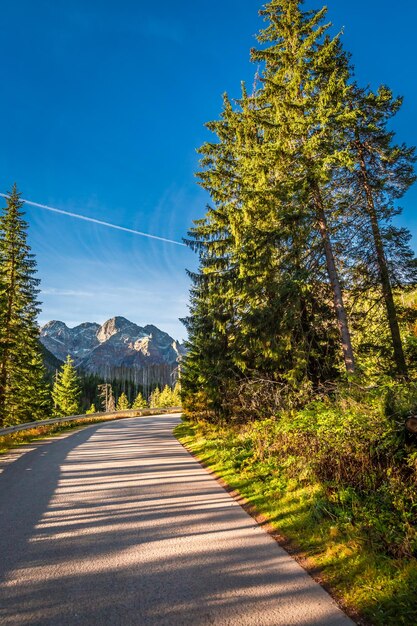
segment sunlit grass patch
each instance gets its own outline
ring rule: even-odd
[[[389,499],[385,497],[384,490],[375,494],[373,500],[368,501],[359,490],[349,486],[318,480],[312,468],[301,456],[294,453],[295,439],[287,436],[288,423],[279,424],[271,420],[264,424],[254,423],[237,426],[216,425],[203,422],[182,422],[175,430],[177,438],[231,488],[239,493],[259,515],[263,516],[311,570],[320,572],[319,578],[354,616],[358,614],[367,622],[378,626],[417,625],[417,603],[415,599],[417,584],[417,561],[413,556],[396,558],[395,550],[390,554],[381,538],[386,530],[396,542],[398,533],[402,537],[402,528],[394,528],[402,521],[401,512],[394,514],[389,508]],[[348,456],[354,442],[346,442]],[[376,503],[388,510],[375,510]]]

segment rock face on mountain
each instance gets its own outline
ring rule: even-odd
[[[58,321],[51,321],[41,328],[40,341],[55,357],[63,361],[68,354],[73,358],[77,367],[87,372],[101,375],[110,369],[117,368],[130,368],[139,369],[155,365],[175,365],[185,353],[184,346],[156,327],[152,325],[141,327],[122,317],[114,317],[107,321],[101,326],[95,323],[84,323],[72,328],[67,327],[65,323]]]
[[[101,327],[99,324],[91,323],[84,323],[71,329],[66,326],[66,324],[60,321],[51,321],[41,328],[40,337],[41,343],[57,358],[64,361],[69,353],[75,361],[79,361],[89,354],[100,343],[96,336]]]

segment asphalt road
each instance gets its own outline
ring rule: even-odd
[[[15,452],[0,461],[0,624],[5,625],[143,625],[290,626],[344,626],[352,623],[337,607],[328,594],[280,547],[182,447],[171,434],[179,416],[165,415],[130,419],[93,426],[63,437],[34,444],[23,454]]]

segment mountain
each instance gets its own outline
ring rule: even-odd
[[[67,327],[65,323],[60,321],[51,321],[42,327],[40,333],[40,341],[59,361],[64,361],[69,353],[76,362],[80,360],[89,354],[100,343],[96,336],[100,328],[100,324],[90,323],[84,323],[71,329]]]
[[[40,333],[40,340],[44,347],[57,359],[63,362],[68,354],[74,359],[76,367],[88,373],[108,376],[111,370],[120,369],[139,369],[161,365],[175,366],[186,352],[183,345],[153,325],[141,327],[122,317],[114,317],[102,324],[86,322],[71,329],[62,321],[51,321],[42,327]]]
[[[40,341],[40,347],[43,359],[44,364],[48,372],[54,372],[62,366],[63,362],[59,359],[54,356]]]

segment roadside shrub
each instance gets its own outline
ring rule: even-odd
[[[242,423],[226,421],[209,424],[206,420],[198,422],[199,431],[212,445],[216,455],[223,454],[232,467],[250,480],[262,481],[271,497],[276,497],[291,485],[320,484],[323,495],[323,505],[316,513],[330,519],[341,528],[353,525],[366,539],[373,548],[395,558],[417,556],[417,452],[414,445],[404,435],[404,421],[417,404],[417,389],[406,389],[399,385],[396,389],[386,388],[357,393],[355,400],[340,394],[333,399],[316,400],[301,410],[288,410],[270,418]]]

